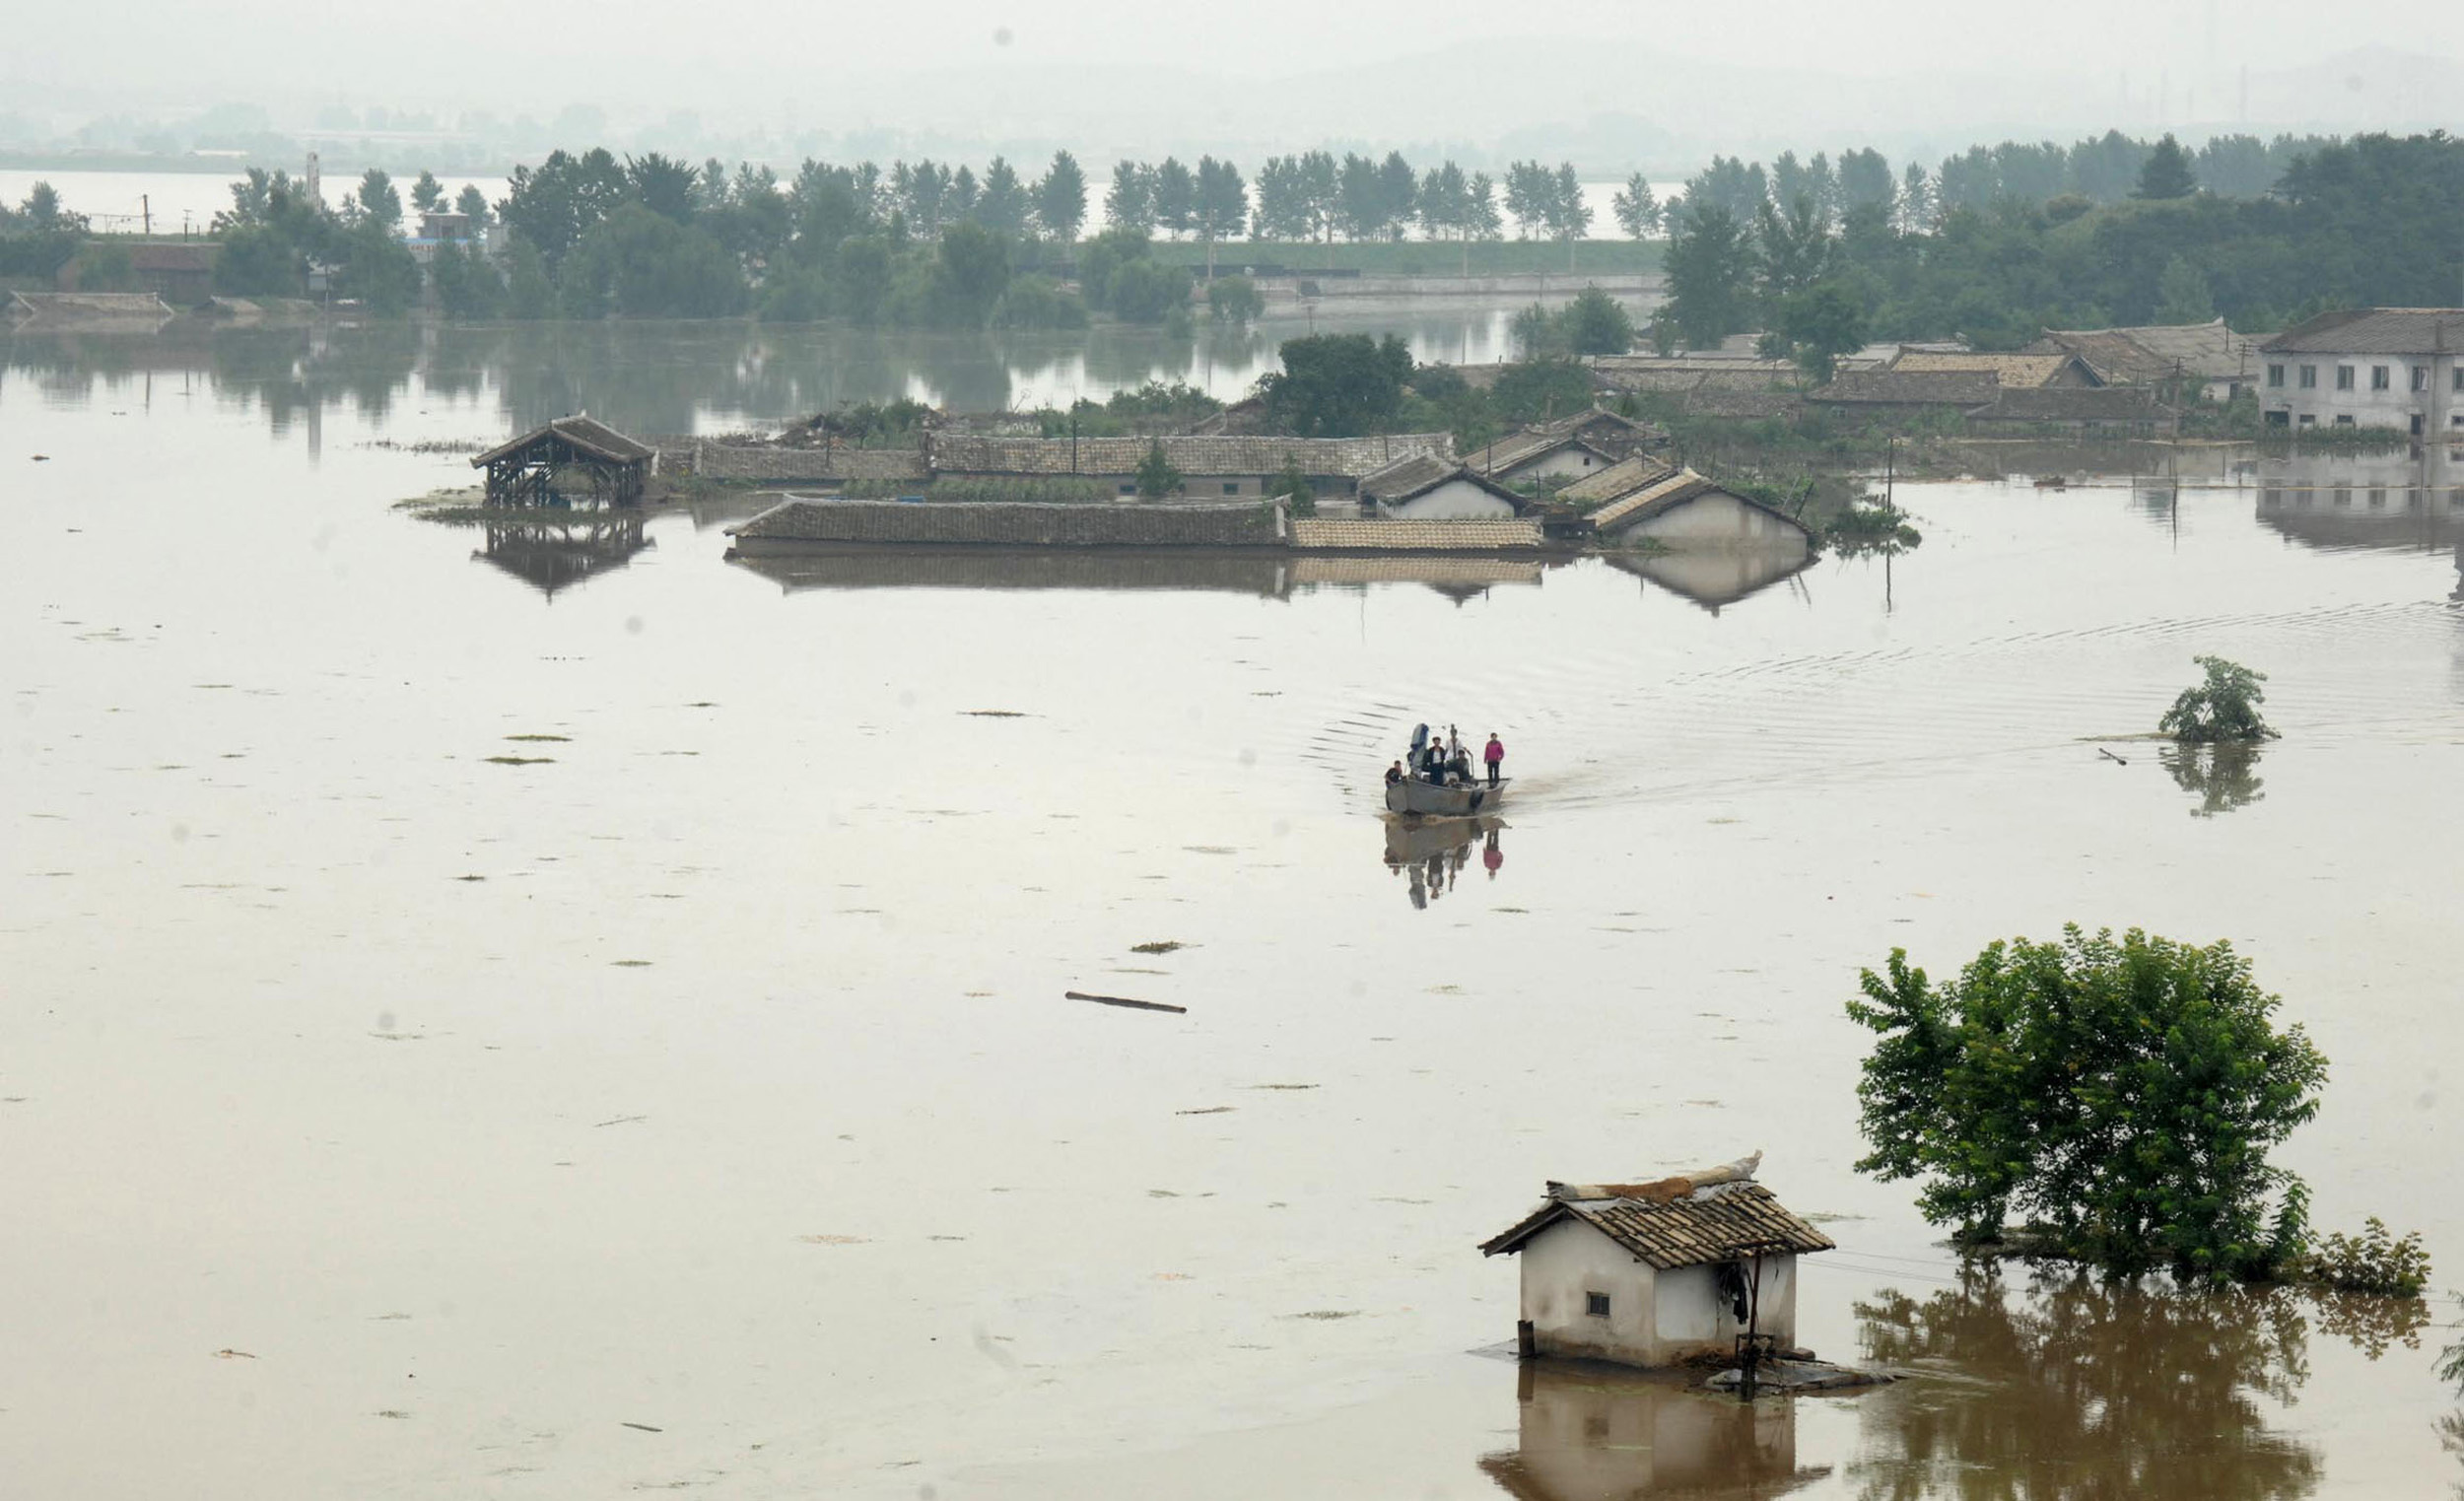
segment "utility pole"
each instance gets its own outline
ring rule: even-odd
[[[141,194],[141,211],[144,238],[151,239],[151,227],[150,194]]]

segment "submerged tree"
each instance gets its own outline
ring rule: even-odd
[[[2073,924],[2059,941],[1989,944],[1953,981],[1937,986],[1894,949],[1882,973],[1862,972],[1863,998],[1847,1003],[1850,1016],[1879,1035],[1858,1089],[1870,1154],[1856,1166],[1886,1180],[1921,1179],[1920,1212],[1973,1243],[1998,1241],[2014,1215],[2040,1249],[2123,1275],[2164,1268],[2186,1283],[2264,1278],[2294,1267],[2307,1247],[2306,1191],[2295,1176],[2267,1162],[2267,1151],[2315,1115],[2328,1064],[2298,1024],[2279,1032],[2272,1019],[2282,1000],[2260,989],[2227,942],[2197,948],[2140,932],[2087,934]]]
[[[2219,656],[2201,655],[2193,659],[2206,672],[2205,682],[2183,691],[2159,721],[2159,731],[2180,743],[2249,742],[2278,737],[2276,731],[2264,722],[2257,708],[2264,698],[2265,675]]]
[[[1186,477],[1169,459],[1159,441],[1151,443],[1149,450],[1135,470],[1135,482],[1138,495],[1142,500],[1160,500],[1182,489]]]

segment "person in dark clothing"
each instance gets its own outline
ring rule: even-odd
[[[1498,785],[1505,752],[1502,742],[1496,733],[1492,732],[1488,739],[1483,753],[1488,785],[1493,788]]]
[[[1442,744],[1433,738],[1424,751],[1421,769],[1426,781],[1442,785],[1444,779],[1444,749]]]
[[[1402,762],[1398,760],[1388,768],[1385,778],[1386,784],[1391,786],[1405,780],[1405,774]]]

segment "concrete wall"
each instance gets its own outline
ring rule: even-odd
[[[1656,1347],[1663,1362],[1672,1363],[1702,1354],[1732,1354],[1746,1324],[1734,1318],[1734,1303],[1717,1295],[1714,1267],[1699,1265],[1659,1272],[1655,1284],[1654,1330]],[[1793,1257],[1770,1257],[1762,1263],[1759,1330],[1775,1336],[1782,1345],[1794,1344],[1796,1293]]]
[[[2350,355],[2262,353],[2257,391],[2268,423],[2295,427],[2361,426],[2410,430],[2418,416],[2425,434],[2464,435],[2464,365],[2453,355]],[[2339,374],[2351,371],[2352,388],[2339,387]],[[2414,371],[2421,371],[2427,389],[2413,389]],[[2374,388],[2374,375],[2385,372],[2387,388]],[[2315,384],[2301,384],[2305,369]]]
[[[1804,557],[1812,545],[1805,529],[1723,492],[1710,492],[1617,532],[1611,540],[1629,546],[1643,537],[1679,550],[1717,548],[1770,550],[1792,557]]]
[[[1548,452],[1527,463],[1515,466],[1493,477],[1500,483],[1513,484],[1521,481],[1552,477],[1563,477],[1570,481],[1588,476],[1609,466],[1611,462],[1577,446],[1569,445]]]
[[[1403,504],[1386,508],[1388,515],[1409,519],[1506,519],[1518,514],[1514,506],[1504,499],[1465,479],[1457,478],[1446,482]]]
[[[1521,1251],[1522,1318],[1533,1325],[1539,1352],[1548,1355],[1593,1358],[1645,1366],[1660,1364],[1652,1312],[1653,1269],[1589,1225],[1570,1219],[1560,1221],[1528,1241]],[[1607,1318],[1588,1314],[1587,1293],[1606,1293],[1611,1301]]]

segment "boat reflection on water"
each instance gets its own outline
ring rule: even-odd
[[[1504,1492],[1523,1501],[1606,1501],[1679,1495],[1704,1501],[1755,1501],[1784,1495],[1831,1473],[1828,1467],[1800,1467],[1796,1461],[1796,1399],[1769,1398],[1749,1403],[1705,1393],[1683,1376],[1654,1375],[1587,1362],[1540,1359],[1517,1366],[1518,1445],[1513,1451],[1484,1456],[1477,1465]]]
[[[1468,866],[1477,860],[1490,880],[1495,880],[1504,862],[1500,838],[1505,822],[1494,816],[1467,818],[1423,818],[1388,816],[1385,820],[1385,864],[1390,872],[1405,876],[1411,905],[1420,910],[1451,892]]]

